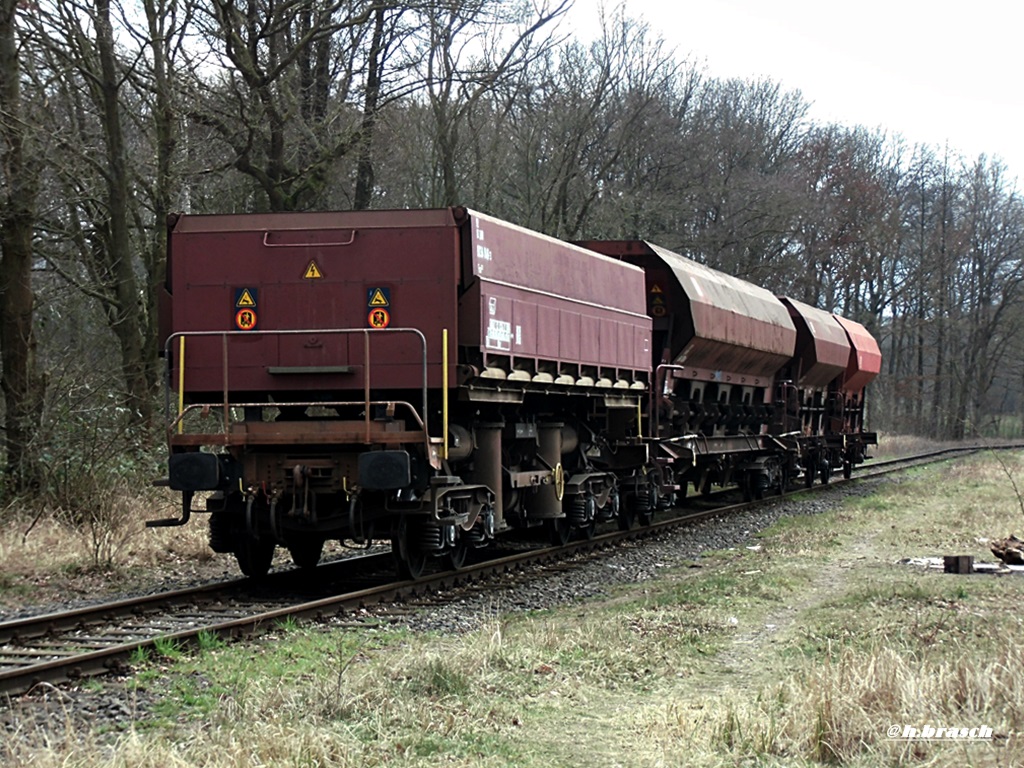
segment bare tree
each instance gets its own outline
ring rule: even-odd
[[[184,78],[182,72],[185,40],[196,8],[190,0],[142,0],[146,26],[127,28],[143,51],[149,51],[130,72],[143,108],[133,115],[136,127],[153,149],[151,163],[140,160],[133,164],[133,174],[141,194],[140,204],[132,208],[135,228],[139,234],[140,248],[146,282],[143,343],[143,359],[148,364],[147,380],[154,383],[159,380],[157,369],[158,317],[157,296],[166,276],[166,240],[165,221],[170,211],[182,206],[180,159],[180,113],[186,101],[182,94]]]
[[[257,0],[241,6],[232,0],[203,0],[199,20],[204,34],[220,54],[215,83],[207,65],[204,72],[197,71],[195,83],[203,98],[191,117],[212,129],[231,151],[227,164],[256,182],[271,210],[296,210],[316,205],[324,195],[334,165],[362,145],[361,130],[371,129],[376,86],[368,87],[363,118],[349,101],[363,73],[362,47],[368,34],[370,38],[370,76],[380,82],[379,60],[385,46],[386,10],[395,4],[373,0],[289,0],[279,3]]]
[[[370,207],[375,189],[375,169],[373,149],[379,115],[383,108],[406,89],[400,87],[397,93],[388,94],[386,90],[386,67],[406,34],[400,27],[403,9],[390,9],[379,5],[373,11],[372,31],[365,66],[365,83],[360,126],[357,134],[359,139],[352,208],[361,210]]]
[[[528,11],[493,0],[446,0],[422,5],[423,31],[417,58],[421,63],[421,75],[432,121],[432,142],[437,172],[442,181],[438,198],[428,202],[432,205],[453,205],[464,201],[460,174],[460,152],[470,113],[491,93],[504,83],[515,80],[529,65],[540,60],[555,43],[554,38],[542,36],[543,30],[567,10],[572,0],[543,1],[534,11]]]
[[[65,186],[65,215],[50,222],[57,229],[65,228],[66,241],[74,244],[80,264],[69,267],[48,255],[50,265],[101,303],[110,329],[118,340],[125,406],[132,420],[139,424],[150,424],[153,415],[152,366],[148,360],[146,301],[137,277],[133,229],[135,198],[123,99],[132,68],[141,58],[138,50],[130,57],[119,52],[117,32],[123,10],[109,0],[92,0],[86,3],[57,0],[38,6],[38,42],[54,80],[53,99],[68,111],[54,116],[63,138],[64,159],[58,170]]]
[[[524,87],[525,98],[509,97],[510,150],[515,154],[512,209],[518,219],[543,231],[563,237],[643,235],[651,239],[665,230],[666,219],[672,219],[669,201],[678,189],[671,182],[682,174],[682,138],[689,107],[701,82],[699,73],[684,66],[648,26],[622,15],[606,20],[601,38],[587,47],[576,43],[563,46]]]
[[[953,364],[955,389],[950,393],[955,418],[950,437],[961,438],[980,429],[982,418],[981,407],[1002,365],[1009,340],[1020,330],[1015,322],[1020,316],[1012,310],[1020,299],[1024,285],[1024,205],[1016,193],[1006,189],[1006,168],[997,162],[989,162],[983,155],[970,171],[965,225],[969,236],[969,247],[957,269],[954,281],[957,286],[959,301],[954,317],[958,320],[959,337]]]
[[[770,288],[783,288],[778,279],[792,272],[791,256],[797,223],[804,204],[802,182],[794,163],[809,124],[806,117],[808,105],[799,92],[784,91],[779,84],[767,80],[748,82],[733,80],[710,85],[704,92],[695,113],[686,172],[690,181],[685,201],[689,222],[685,235],[689,251],[698,254],[720,268]]]

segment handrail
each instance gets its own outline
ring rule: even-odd
[[[174,358],[172,352],[175,342],[187,338],[220,337],[222,341],[223,397],[222,406],[224,410],[225,433],[229,432],[229,381],[230,369],[228,363],[229,339],[240,338],[250,339],[258,336],[339,335],[364,334],[363,382],[366,427],[368,439],[371,428],[370,399],[370,338],[379,334],[412,334],[419,338],[421,350],[422,385],[422,417],[418,419],[426,431],[426,420],[428,412],[427,362],[427,341],[424,334],[417,328],[399,327],[383,329],[353,328],[231,331],[189,331],[172,333],[165,341],[164,349],[166,364],[165,389],[165,413],[169,423],[176,426],[185,410],[179,406],[178,417],[173,417],[171,394],[173,387]],[[183,353],[179,359],[179,403],[183,406],[185,359]],[[281,405],[269,402],[257,404],[265,406]],[[180,343],[180,349],[184,353],[185,345]],[[253,402],[245,405],[258,405]]]
[[[347,242],[303,243],[270,243],[269,240],[271,233],[269,230],[264,232],[263,247],[273,248],[288,247],[296,248],[349,246],[353,243],[356,236],[357,230],[353,228],[351,236]]]

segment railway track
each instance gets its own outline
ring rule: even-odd
[[[550,562],[661,532],[707,517],[724,514],[764,502],[706,503],[700,508],[660,520],[647,527],[605,533],[559,547],[521,551],[469,563],[460,570],[434,573],[416,581],[395,581],[389,552],[370,554],[324,564],[311,571],[286,571],[257,582],[239,579],[0,623],[0,693],[19,694],[42,682],[57,683],[126,669],[133,654],[162,642],[185,644],[196,641],[202,634],[238,637],[270,628],[286,618],[320,618],[354,612],[371,605],[450,590],[459,585],[544,562]],[[875,462],[857,473],[851,482],[986,449],[962,446],[910,457]],[[811,490],[821,490],[829,486],[817,485]]]

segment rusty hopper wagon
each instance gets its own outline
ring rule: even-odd
[[[583,245],[645,269],[647,309],[653,320],[655,387],[651,403],[651,423],[658,440],[655,458],[663,479],[660,488],[662,502],[685,492],[689,483],[705,492],[716,486],[739,484],[748,496],[759,495],[769,487],[781,488],[797,473],[797,444],[772,429],[776,414],[775,387],[777,374],[793,356],[797,333],[788,312],[769,291],[696,262],[651,243],[640,241],[586,241]]]
[[[866,387],[880,374],[882,362],[881,352],[877,341],[864,326],[853,320],[834,315],[834,319],[843,327],[850,343],[850,357],[846,368],[835,383],[843,406],[834,410],[829,428],[833,441],[840,440],[844,447],[844,475],[850,478],[852,465],[864,461],[867,446],[877,444],[877,434],[865,430],[866,418]]]
[[[651,321],[646,312],[643,270],[466,209],[251,215],[172,216],[169,221],[168,275],[162,309],[168,376],[169,486],[183,494],[182,517],[154,524],[182,524],[195,512],[208,512],[212,549],[234,553],[244,574],[259,575],[268,570],[276,546],[286,547],[299,567],[316,565],[327,539],[367,542],[373,538],[390,538],[401,572],[416,577],[432,556],[460,566],[468,548],[484,545],[505,529],[543,526],[556,541],[576,530],[589,534],[598,520],[628,517],[648,497],[647,446],[639,430],[651,376]]]
[[[808,487],[818,475],[826,483],[835,467],[841,467],[846,478],[851,477],[853,466],[864,461],[867,447],[878,442],[875,433],[864,432],[864,388],[880,372],[881,356],[876,341],[861,325],[787,297],[779,297],[790,313],[797,329],[797,344],[794,358],[780,374],[779,399],[783,404],[777,429],[780,433],[798,431],[805,483]]]

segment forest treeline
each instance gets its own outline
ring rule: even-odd
[[[1024,378],[1019,334],[1024,212],[1014,176],[997,158],[963,158],[954,147],[923,146],[879,129],[814,122],[806,98],[771,81],[718,79],[622,8],[608,8],[599,33],[584,39],[566,22],[567,0],[0,0],[0,325],[6,494],[53,490],[90,475],[133,467],[159,437],[163,414],[162,369],[158,358],[156,288],[165,278],[165,218],[170,211],[232,212],[465,205],[561,238],[641,237],[756,283],[863,322],[883,343],[884,375],[872,386],[870,423],[874,429],[947,438],[1021,430]]]

